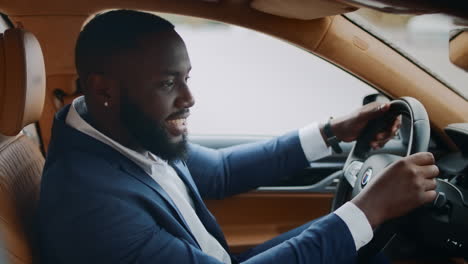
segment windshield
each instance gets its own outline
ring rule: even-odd
[[[352,13],[346,14],[346,17],[388,44],[445,84],[454,91],[463,97],[468,101],[468,73],[452,64],[449,59],[449,45],[450,31],[457,28],[453,24],[450,18],[440,15],[424,15],[418,16],[389,14],[367,9],[361,9]]]

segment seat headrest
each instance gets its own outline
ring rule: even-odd
[[[39,43],[33,34],[20,29],[14,28],[5,31],[4,34],[0,34],[0,133],[7,136],[15,136],[27,125],[38,121],[42,113],[45,95],[45,66],[42,51]]]

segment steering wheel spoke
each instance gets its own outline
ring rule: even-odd
[[[354,188],[357,180],[358,175],[364,163],[360,161],[356,160],[354,160],[345,168],[344,175],[345,178],[352,188]]]

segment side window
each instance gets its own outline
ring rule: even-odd
[[[314,55],[275,38],[243,28],[199,19],[170,16],[165,16],[176,25],[176,30],[185,41],[193,67],[189,85],[195,97],[196,102],[189,120],[189,127],[191,135],[261,135],[270,136],[278,135],[303,126],[315,121],[322,122],[332,116],[338,116],[346,114],[362,105],[363,98],[367,95],[377,93],[375,89],[346,72]]]

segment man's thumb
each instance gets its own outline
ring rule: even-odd
[[[390,109],[390,104],[388,103],[379,103],[375,102],[370,104],[369,103],[367,111],[364,111],[365,118],[368,120],[372,120],[381,116],[385,113]]]

